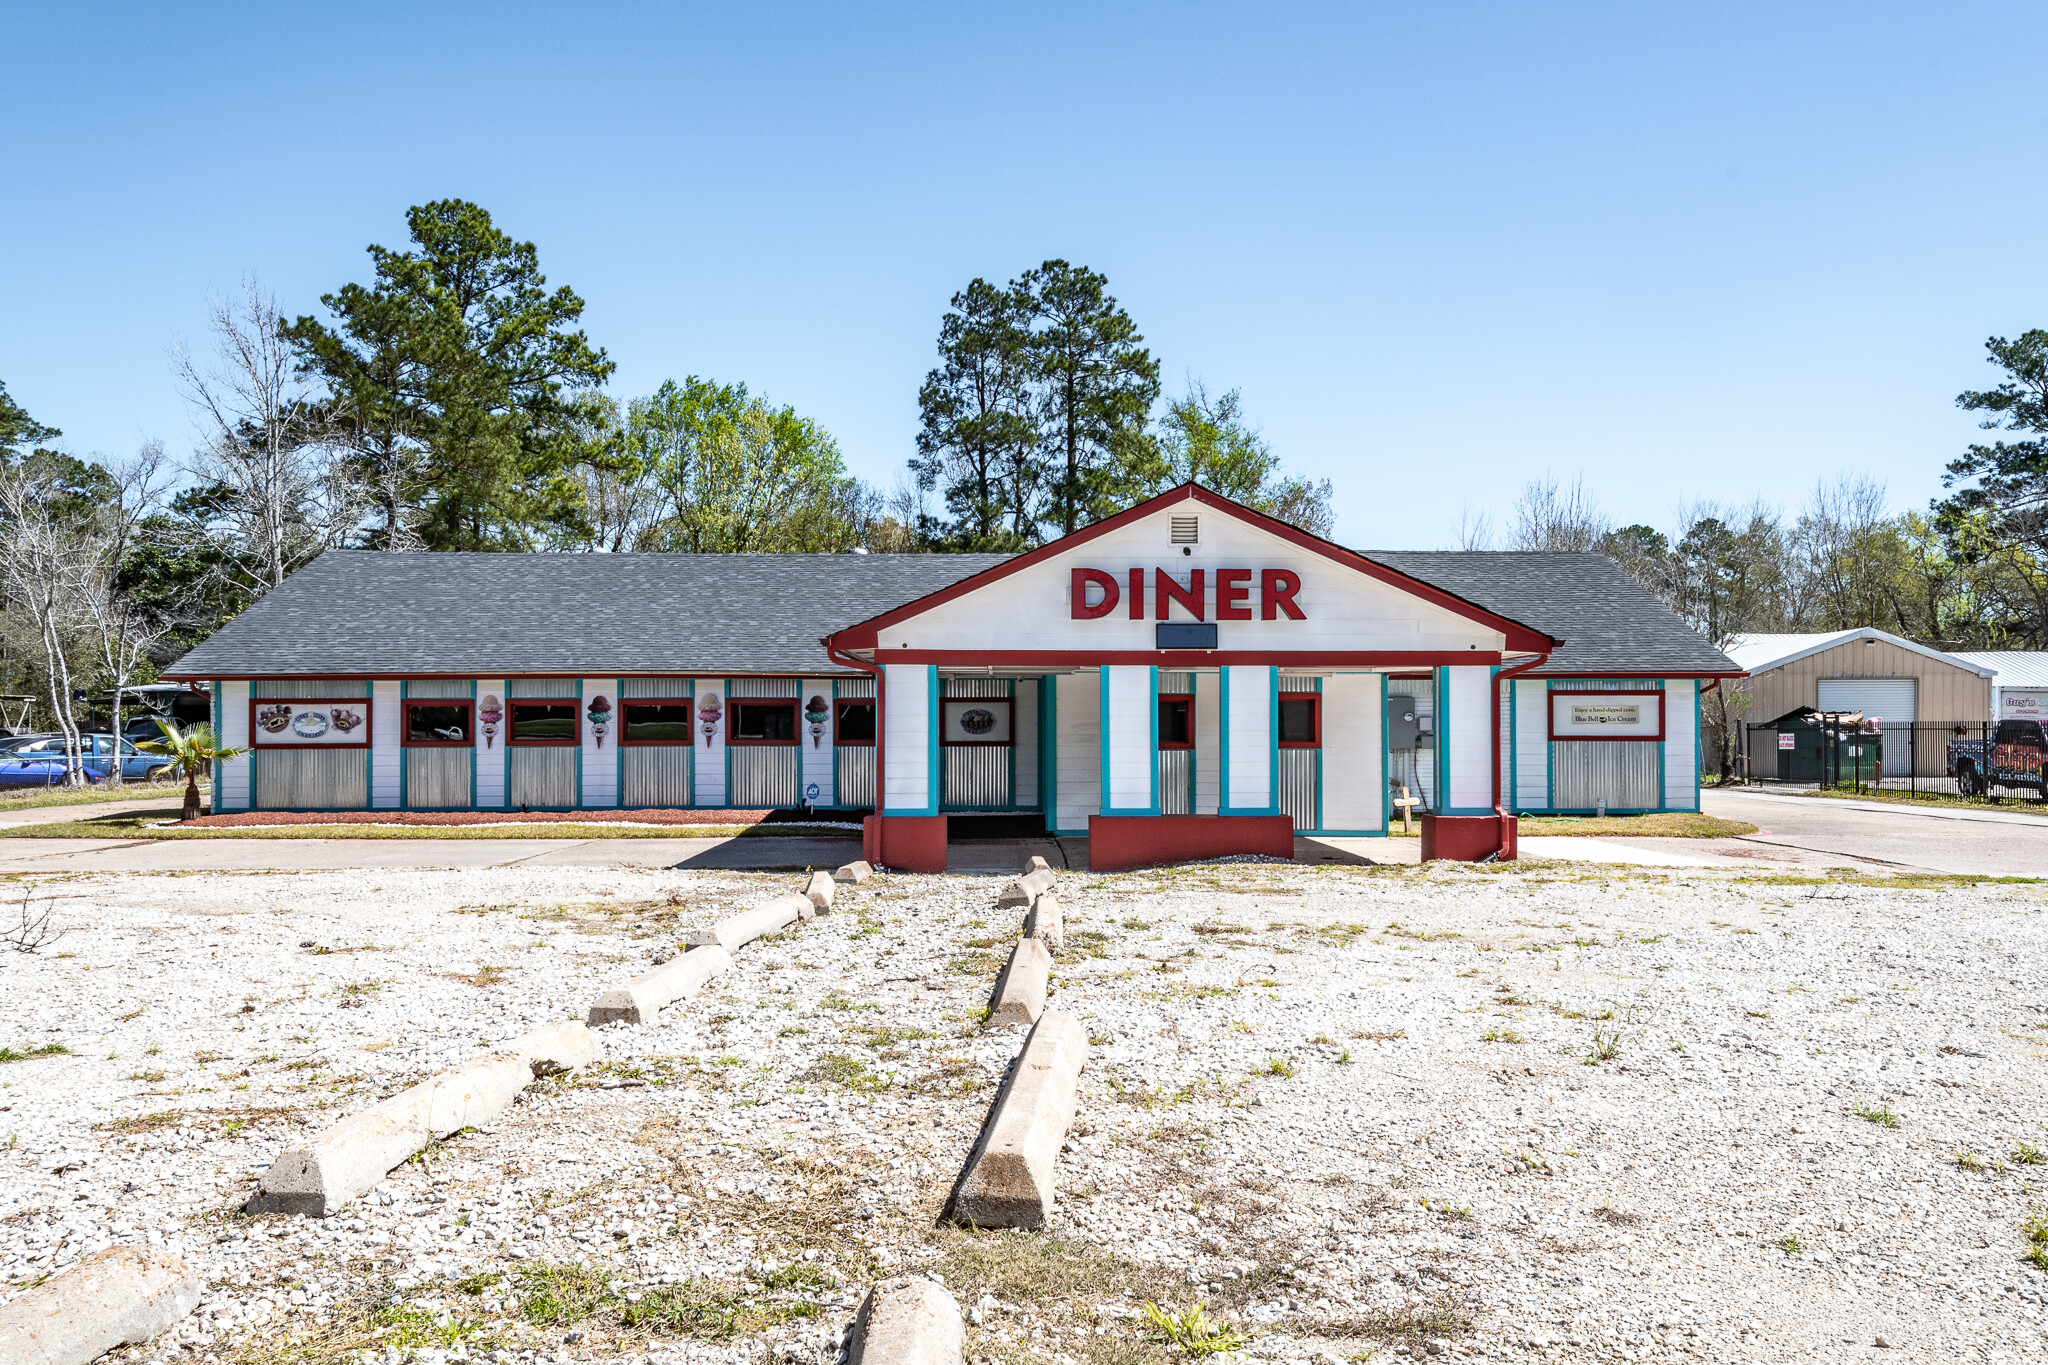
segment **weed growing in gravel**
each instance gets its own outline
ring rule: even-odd
[[[0,1047],[0,1063],[11,1063],[41,1057],[68,1054],[71,1050],[63,1044],[54,1042],[23,1050]]]
[[[1423,1209],[1451,1221],[1470,1221],[1472,1214],[1469,1206],[1453,1206],[1448,1201],[1440,1199],[1433,1200],[1425,1197],[1418,1201]]]
[[[2014,1164],[2023,1165],[2039,1165],[2044,1163],[2043,1153],[2035,1144],[2022,1143],[2017,1146],[2011,1158]]]
[[[872,1071],[864,1059],[841,1053],[828,1053],[820,1056],[812,1066],[799,1075],[797,1079],[841,1086],[847,1089],[873,1093],[888,1088],[889,1079]]]
[[[1189,1356],[1200,1357],[1215,1353],[1240,1350],[1248,1340],[1247,1335],[1227,1324],[1207,1316],[1205,1304],[1199,1300],[1177,1313],[1160,1308],[1148,1299],[1144,1306],[1145,1315],[1152,1328],[1149,1338]]]
[[[1796,1235],[1788,1235],[1779,1241],[1778,1245],[1788,1256],[1796,1256],[1800,1254],[1802,1249],[1801,1243]]]
[[[816,1315],[815,1304],[765,1305],[700,1277],[678,1285],[658,1286],[625,1307],[621,1320],[630,1328],[719,1340],[756,1336],[778,1321]]]
[[[1254,1074],[1270,1075],[1277,1077],[1288,1078],[1296,1075],[1296,1068],[1289,1060],[1275,1056],[1269,1056],[1262,1065],[1254,1067]]]
[[[1620,1056],[1622,1048],[1622,1034],[1617,1030],[1594,1030],[1590,1049],[1585,1061],[1587,1065],[1599,1065],[1616,1060]]]
[[[2029,1245],[2024,1258],[2041,1270],[2048,1271],[2048,1208],[2034,1210],[2021,1229]]]
[[[1882,1127],[1890,1129],[1894,1129],[1900,1126],[1900,1118],[1886,1107],[1873,1107],[1865,1105],[1858,1105],[1852,1111],[1855,1116]]]
[[[1511,1027],[1493,1026],[1480,1036],[1482,1042],[1499,1042],[1517,1044],[1526,1041],[1523,1034]]]
[[[526,1322],[537,1325],[572,1325],[589,1317],[615,1302],[617,1297],[606,1272],[579,1265],[559,1265],[536,1261],[520,1265],[515,1272],[520,1293],[517,1313]]]
[[[1618,1226],[1637,1226],[1643,1221],[1640,1215],[1614,1209],[1610,1201],[1605,1201],[1595,1212],[1595,1216],[1610,1224]]]

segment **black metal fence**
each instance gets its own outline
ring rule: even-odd
[[[1970,780],[1986,766],[1981,756],[1989,751],[1994,725],[1882,722],[1875,725],[1821,725],[1798,721],[1746,725],[1738,765],[1739,776],[1752,782],[1859,790],[1868,789],[1974,796],[1986,794],[1981,783]],[[2015,793],[1992,787],[1989,796],[2020,795],[2032,799],[2032,792]]]

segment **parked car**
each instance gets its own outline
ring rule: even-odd
[[[1955,740],[1947,745],[1947,772],[1957,781],[1959,793],[1970,796],[1983,795],[1989,786],[2032,790],[2048,800],[2048,787],[2044,787],[2044,757],[2048,757],[2048,739],[2039,720],[2005,720],[1997,723],[1989,743],[1979,740]]]
[[[65,740],[59,733],[12,738],[0,747],[0,787],[29,787],[61,785],[66,779]],[[88,783],[98,783],[110,776],[115,741],[110,734],[81,735],[83,772]],[[124,780],[146,780],[169,774],[171,764],[166,757],[139,751],[132,742],[124,740],[120,742],[121,770]]]

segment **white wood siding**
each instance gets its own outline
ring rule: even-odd
[[[1056,827],[1061,830],[1087,830],[1089,817],[1100,811],[1100,682],[1097,673],[1089,672],[1054,676],[1056,707]]]
[[[1219,810],[1220,738],[1220,673],[1204,672],[1194,676],[1194,814],[1215,815]]]
[[[1518,810],[1542,810],[1548,808],[1548,684],[1539,680],[1518,679],[1513,682],[1515,705],[1514,743],[1515,747],[1514,804]]]
[[[614,807],[618,805],[618,738],[623,717],[619,707],[618,679],[614,678],[587,678],[582,681],[579,705],[581,745],[581,805],[585,807]],[[588,707],[599,695],[605,699],[610,709],[611,719],[601,740],[595,735],[595,727],[588,717]]]
[[[1699,748],[1695,706],[1697,681],[1690,679],[1671,679],[1665,681],[1664,807],[1675,810],[1697,810],[1699,805]]]
[[[216,684],[219,700],[220,728],[218,740],[221,747],[247,748],[250,743],[249,722],[249,683],[245,681],[227,681]],[[213,809],[220,812],[250,809],[252,804],[252,755],[245,755],[216,766]]]
[[[370,806],[377,809],[392,809],[402,805],[400,683],[395,680],[376,680],[371,685],[371,708]]]
[[[1227,567],[1250,569],[1247,621],[1219,621],[1219,646],[1224,649],[1344,651],[1499,651],[1503,635],[1242,520],[1191,501],[1172,503],[1147,516],[878,632],[882,653],[906,643],[926,649],[1072,651],[1079,648],[1152,651],[1156,618],[1153,570],[1165,567],[1184,585],[1197,567],[1205,573],[1204,608],[1207,618],[1215,621],[1216,572]],[[1131,620],[1126,600],[1105,617],[1075,621],[1070,614],[1071,575],[1080,566],[1113,574],[1125,594],[1131,567],[1146,571],[1146,609],[1141,619]],[[1261,620],[1260,572],[1268,568],[1293,570],[1302,582],[1295,600],[1307,619]],[[1169,520],[1175,515],[1200,518],[1200,540],[1189,557],[1169,541]],[[1175,605],[1172,619],[1186,620],[1189,613]]]
[[[1109,733],[1104,740],[1109,788],[1103,810],[1146,811],[1154,807],[1157,776],[1156,752],[1152,740],[1153,710],[1156,704],[1151,666],[1106,666],[1102,671]]]
[[[726,773],[725,719],[722,712],[707,741],[695,747],[693,761],[696,804],[701,807],[719,807],[727,804]],[[693,727],[698,737],[702,736],[702,722],[699,718],[705,698],[716,698],[723,709],[726,699],[724,680],[699,680],[696,685],[696,696],[693,708]]]
[[[1383,759],[1384,677],[1377,673],[1329,675],[1323,681],[1322,825],[1326,829],[1379,831],[1383,828],[1386,794]]]
[[[1490,698],[1493,686],[1489,667],[1453,667],[1445,670],[1448,694],[1439,708],[1439,724],[1445,727],[1449,769],[1447,807],[1461,811],[1490,810],[1492,803],[1493,736]]]
[[[1227,805],[1236,810],[1270,810],[1276,806],[1273,713],[1276,697],[1277,671],[1271,666],[1228,666],[1228,713],[1223,719],[1228,728]]]
[[[1036,807],[1040,801],[1040,766],[1042,758],[1040,742],[1040,682],[1036,679],[1020,679],[1015,683],[1013,728],[1014,758],[1014,781],[1013,804],[1019,808]]]
[[[480,679],[476,684],[478,715],[476,723],[475,772],[476,805],[482,808],[496,808],[505,805],[505,772],[508,719],[502,714],[495,728],[496,734],[488,738],[483,734],[484,722],[480,714],[487,698],[496,698],[500,712],[504,710],[506,687],[504,679]]]
[[[885,667],[884,694],[883,808],[888,811],[915,813],[936,808],[930,748],[933,734],[937,687],[935,669],[927,665],[890,665]]]
[[[804,800],[816,805],[830,805],[836,802],[834,767],[836,709],[833,705],[833,690],[831,682],[825,679],[807,679],[802,682],[799,698],[799,741],[803,751],[798,795]],[[804,713],[813,697],[821,699],[825,707],[825,718],[821,735],[811,734],[811,724]],[[813,784],[818,789],[815,798],[808,793]]]

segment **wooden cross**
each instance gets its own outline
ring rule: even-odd
[[[1412,796],[1406,784],[1402,784],[1400,788],[1401,796],[1390,804],[1400,809],[1404,835],[1413,832],[1413,808],[1421,803]]]

